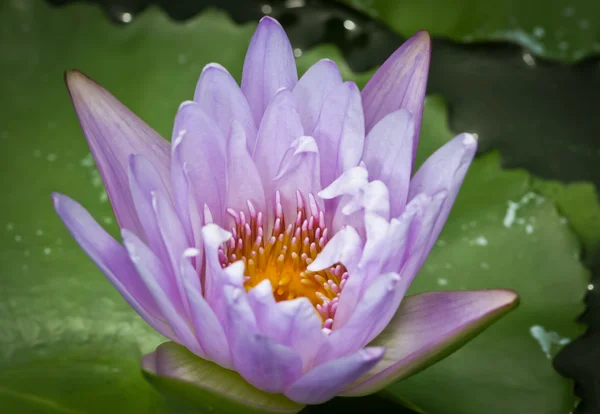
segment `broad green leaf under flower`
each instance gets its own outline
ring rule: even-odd
[[[235,49],[249,38],[253,28],[237,28],[220,14],[209,13],[184,26],[175,25],[157,11],[147,11],[137,22],[121,31],[111,26],[100,12],[89,6],[74,6],[58,11],[33,2],[20,2],[25,6],[18,9],[3,4],[3,25],[13,36],[3,37],[0,48],[5,56],[14,56],[4,70],[9,74],[0,86],[10,96],[15,96],[14,105],[4,110],[2,136],[8,149],[1,156],[8,174],[21,174],[27,179],[2,184],[9,201],[2,208],[6,231],[3,236],[1,326],[6,335],[2,335],[2,370],[7,376],[0,376],[0,405],[13,410],[57,410],[67,412],[148,412],[161,410],[161,405],[138,372],[140,348],[146,353],[163,340],[137,319],[88,261],[78,257],[78,251],[51,213],[45,196],[57,181],[64,180],[63,191],[74,194],[110,225],[111,215],[93,168],[71,112],[62,82],[49,82],[52,72],[59,78],[65,66],[83,68],[112,89],[121,84],[121,79],[139,79],[142,73],[152,80],[162,100],[138,99],[148,92],[127,81],[121,98],[145,119],[156,120],[151,124],[166,136],[169,129],[170,117],[160,117],[170,108],[175,111],[177,102],[184,99],[203,65],[212,60],[219,60],[230,68],[241,67],[243,48]],[[584,274],[577,259],[543,239],[536,254],[544,258],[550,248],[556,260],[569,266],[571,273]],[[221,36],[233,45],[226,50],[204,46],[193,55],[189,52],[200,39],[210,37],[220,27]],[[175,88],[160,68],[170,67],[169,59],[180,62],[187,71]],[[40,45],[56,42],[67,44],[75,30],[81,30],[77,36],[86,47],[59,48],[52,51]],[[568,234],[568,229],[549,216],[538,220],[553,229],[552,237]],[[540,389],[551,391],[555,385],[546,378],[538,378]],[[544,275],[545,280],[561,280],[563,275],[552,269]],[[544,358],[539,349],[527,349],[531,359]],[[534,291],[536,284],[523,281],[523,291]],[[101,63],[113,69],[95,73],[93,69]],[[147,27],[157,36],[140,40]],[[566,246],[577,248],[574,239],[565,239]],[[43,113],[33,109],[33,103],[46,107]],[[565,312],[565,320],[572,320],[576,313]],[[161,59],[155,62],[157,48],[162,50]],[[147,62],[153,62],[154,72],[146,69]],[[571,303],[578,303],[578,298],[567,294]],[[440,122],[426,117],[425,125]],[[140,41],[134,52],[127,46]],[[516,198],[521,190],[516,190],[507,197]],[[47,139],[48,130],[54,131],[52,140]],[[458,228],[453,234],[459,239],[462,232]],[[424,130],[422,144],[430,138]],[[445,393],[439,393],[438,398],[443,402]],[[98,393],[98,384],[102,384],[103,393]],[[18,122],[27,115],[28,123]],[[474,250],[465,246],[466,255]],[[434,106],[434,113],[444,109]],[[42,368],[46,376],[37,375]],[[64,263],[72,265],[67,272]],[[494,341],[504,341],[499,335]],[[112,79],[110,73],[120,74]]]

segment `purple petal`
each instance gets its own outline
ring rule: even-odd
[[[267,337],[259,334],[254,316],[246,296],[244,289],[231,286],[224,286],[224,295],[227,301],[227,334],[231,348],[234,367],[243,378],[256,387],[264,391],[274,393],[281,393],[286,385],[290,384],[302,374],[302,361],[299,355],[290,348],[279,344]]]
[[[152,194],[156,193],[164,196],[168,196],[167,188],[156,168],[142,155],[131,154],[129,157],[129,190],[133,200],[137,215],[144,231],[145,239],[148,245],[161,261],[168,261],[169,257],[165,243],[159,229],[152,201]]]
[[[382,119],[387,115],[401,108],[406,108],[413,114],[415,127],[412,146],[413,154],[412,158],[414,164],[414,157],[416,153],[424,102],[431,50],[431,37],[426,31],[419,31],[391,55],[362,90],[362,99],[365,112],[365,127],[368,132]]]
[[[329,59],[322,59],[310,67],[300,79],[294,88],[293,93],[298,106],[298,112],[301,118],[305,133],[310,136],[313,133],[326,98],[335,87],[342,83],[342,78],[336,63]]]
[[[76,241],[100,269],[121,295],[149,325],[162,334],[169,338],[174,339],[175,335],[169,326],[162,322],[162,313],[156,302],[140,278],[125,249],[102,228],[81,205],[66,196],[54,193],[52,197],[56,211]]]
[[[363,294],[368,290],[373,281],[383,273],[398,273],[405,268],[406,261],[412,263],[420,259],[420,245],[416,241],[423,239],[431,230],[430,221],[426,221],[424,217],[433,217],[439,208],[439,204],[432,206],[430,197],[423,195],[410,202],[406,210],[398,219],[394,219],[388,224],[386,220],[376,215],[365,214],[365,220],[367,224],[367,242],[360,258],[358,277],[353,277],[352,272],[341,293],[333,326],[334,330],[340,330],[353,315],[357,306],[361,302]],[[402,289],[398,289],[399,294],[394,296],[389,305],[395,310],[399,304],[404,292],[412,280],[416,272],[411,273],[406,270],[401,276],[407,280],[401,280]],[[387,320],[378,321],[381,330],[392,316],[393,312]],[[410,268],[415,269],[416,265]]]
[[[156,193],[152,193],[152,202],[154,213],[160,232],[168,253],[168,261],[162,262],[165,267],[171,266],[172,270],[171,274],[172,276],[171,283],[175,285],[179,294],[180,301],[183,305],[183,310],[189,319],[191,316],[191,312],[180,275],[180,264],[181,258],[186,250],[189,246],[184,230],[176,214],[172,205],[171,200],[165,198],[164,194]]]
[[[293,89],[298,79],[295,60],[291,45],[284,30],[276,20],[270,17],[264,17],[260,21],[251,41],[245,59],[242,76],[241,89],[249,102],[256,126],[260,124],[264,112],[272,98],[280,88]]]
[[[362,274],[358,267],[362,252],[362,240],[354,228],[350,226],[346,226],[334,235],[314,261],[308,266],[308,270],[312,271],[316,271],[327,268],[336,263],[343,263],[350,274],[342,291],[336,312],[333,328],[336,329],[344,324],[346,320],[350,317],[352,311],[361,292],[360,291]]]
[[[171,286],[165,282],[167,272],[161,262],[143,242],[133,233],[127,229],[123,229],[122,234],[123,239],[130,258],[137,270],[139,275],[150,292],[176,336],[173,340],[183,345],[199,356],[205,357],[206,355],[197,340],[184,316],[177,311],[170,297],[165,291]]]
[[[227,156],[227,208],[230,208],[237,212],[247,210],[247,202],[251,201],[258,212],[266,212],[266,205],[265,196],[260,176],[255,164],[247,150],[245,133],[241,125],[236,120],[232,124],[231,133],[229,137]]]
[[[284,391],[284,395],[296,402],[307,404],[317,404],[322,403],[336,396],[346,385],[351,383],[373,367],[383,357],[385,349],[378,347],[369,347],[361,350],[352,355],[322,364],[314,368],[295,382]]]
[[[226,368],[233,368],[228,343],[222,326],[215,314],[202,295],[199,282],[199,276],[189,260],[189,257],[183,257],[181,261],[181,266],[180,271],[191,310],[191,318],[199,344],[206,353],[207,358]]]
[[[297,210],[297,194],[298,190],[305,198],[309,194],[317,195],[321,189],[319,169],[319,160],[320,156],[318,148],[314,138],[306,136],[302,136],[294,141],[284,155],[273,183],[276,189],[280,192],[283,209],[284,217],[295,217]],[[324,210],[322,201],[318,196],[316,200],[320,210]]]
[[[282,158],[291,145],[298,137],[303,136],[303,130],[294,99],[290,91],[285,89],[277,92],[267,109],[260,125],[253,159],[261,177],[268,208],[266,212],[268,223],[272,221],[272,213],[271,208],[275,194],[276,187],[273,179],[277,174]]]
[[[406,297],[398,311],[386,329],[371,344],[386,347],[385,357],[372,369],[344,391],[342,395],[349,396],[362,396],[378,391],[391,383],[407,377],[426,368],[441,359],[451,354],[517,305],[518,297],[515,292],[504,290],[483,290],[485,291],[428,292],[413,296]]]
[[[323,104],[322,109],[313,134],[318,145],[321,156],[321,183],[325,187],[334,181],[337,177],[350,168],[357,166],[363,153],[364,141],[364,126],[363,111],[359,89],[353,82],[346,82],[337,86],[326,98]]]
[[[183,138],[179,136],[175,138],[172,147],[171,170],[171,177],[174,207],[177,214],[184,229],[189,245],[199,250],[200,254],[191,260],[196,263],[196,267],[200,268],[203,258],[203,251],[201,237],[201,228],[203,224],[200,209],[196,204],[195,194],[190,180],[187,173],[184,169],[180,146]]]
[[[372,180],[380,180],[386,185],[389,191],[391,216],[396,217],[400,215],[406,205],[412,168],[414,120],[409,111],[404,108],[387,115],[372,128],[365,142],[365,147],[363,159]]]
[[[176,116],[173,135],[174,149],[174,157],[178,158],[190,182],[194,197],[195,205],[201,208],[206,204],[212,213],[215,223],[222,225],[226,199],[226,161],[225,154],[226,140],[218,127],[200,108],[194,101],[183,103]],[[175,199],[182,197],[176,194]],[[184,189],[177,188],[178,192]]]
[[[65,80],[81,125],[89,146],[94,157],[120,227],[130,229],[143,238],[143,229],[138,219],[132,199],[127,187],[127,173],[130,154],[141,154],[156,166],[163,179],[167,182],[169,167],[169,143],[159,135],[105,89],[79,71],[66,72]]]
[[[239,261],[223,269],[218,257],[218,249],[225,242],[230,239],[232,235],[215,224],[208,224],[202,228],[203,243],[205,251],[205,267],[204,296],[224,327],[226,323],[226,302],[223,292],[224,285],[232,285],[238,287],[243,287],[243,279],[244,267],[243,262]]]
[[[204,67],[196,88],[194,99],[198,104],[202,110],[209,118],[213,119],[221,130],[223,136],[229,136],[232,121],[238,121],[243,128],[247,139],[248,147],[248,151],[253,151],[255,145],[257,129],[247,100],[234,79],[225,68],[216,63],[212,63]]]
[[[362,296],[350,318],[341,328],[334,329],[317,356],[316,364],[349,355],[364,347],[383,330],[396,311],[397,307],[396,298],[403,296],[405,292],[400,285],[400,276],[394,272],[378,276]]]
[[[428,255],[444,225],[477,149],[477,140],[474,135],[463,133],[454,138],[439,149],[424,162],[411,181],[409,191],[408,200],[411,200],[419,194],[433,195],[442,192],[447,192],[446,197],[434,224],[431,235],[424,248],[424,256]]]
[[[307,298],[300,298],[277,303],[274,298],[270,281],[266,279],[250,290],[247,295],[249,303],[255,316],[258,329],[261,334],[271,338],[279,344],[290,347],[299,354],[302,359],[304,368],[311,363],[325,337],[321,328],[322,323],[313,306]]]

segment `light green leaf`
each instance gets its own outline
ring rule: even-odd
[[[442,0],[340,0],[386,23],[394,30],[404,36],[410,36],[420,29],[428,30],[435,36],[448,37],[454,40],[464,42],[507,41],[514,42],[527,48],[536,55],[556,60],[571,62],[581,60],[586,57],[600,53],[600,24],[596,16],[600,16],[600,3],[596,1],[580,0],[537,0],[524,2],[520,0],[490,1],[474,0],[465,0],[449,2]]]
[[[296,413],[304,407],[281,395],[268,393],[261,391],[247,383],[238,373],[223,368],[214,363],[201,359],[182,346],[171,342],[160,345],[154,353],[147,355],[144,359],[144,372],[149,381],[171,401],[175,404],[179,413],[186,406],[198,410],[193,412],[209,412],[228,414],[247,413],[251,414],[270,413]]]

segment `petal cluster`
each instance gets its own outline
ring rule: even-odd
[[[67,72],[66,80],[79,120],[105,184],[122,233],[123,245],[112,238],[83,207],[64,195],[54,194],[54,207],[76,240],[131,306],[157,331],[205,359],[234,370],[259,390],[282,394],[301,404],[318,404],[339,394],[358,395],[374,391],[433,362],[438,354],[477,332],[514,304],[517,296],[509,291],[439,292],[402,299],[438,237],[477,148],[476,136],[462,133],[437,151],[413,174],[430,54],[428,33],[418,32],[388,59],[361,92],[353,82],[344,82],[334,61],[319,60],[298,80],[292,48],[280,24],[271,18],[262,19],[247,51],[240,87],[223,66],[211,64],[203,69],[192,100],[180,104],[170,144],[98,84],[78,71]]]

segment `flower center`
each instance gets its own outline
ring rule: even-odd
[[[235,222],[231,230],[232,236],[219,251],[219,261],[224,268],[241,259],[245,265],[245,286],[248,291],[265,279],[270,281],[276,301],[290,300],[300,297],[308,297],[324,322],[323,327],[330,330],[335,314],[339,295],[349,275],[343,265],[336,264],[329,268],[314,272],[307,270],[308,265],[312,263],[328,242],[328,233],[323,212],[319,210],[313,195],[309,194],[309,203],[306,207],[301,192],[296,192],[297,210],[294,220],[288,223],[284,216],[279,192],[276,192],[274,221],[270,237],[264,234],[263,213],[256,211],[252,203],[248,201],[248,218],[243,211],[226,210]]]

